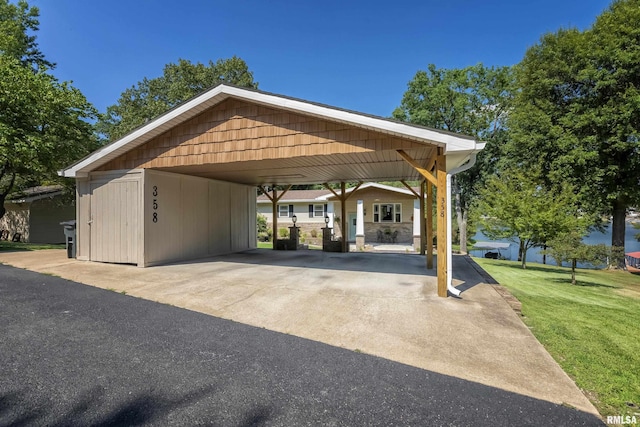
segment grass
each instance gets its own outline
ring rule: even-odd
[[[502,285],[509,289],[522,303],[522,312],[525,324],[530,327],[536,337],[590,399],[603,416],[612,415],[640,415],[640,276],[623,271],[593,270],[579,269],[576,274],[577,285],[570,285],[570,269],[538,264],[529,264],[524,271],[518,262],[474,258],[478,263]]]
[[[17,242],[0,241],[0,251],[28,251],[48,249],[65,249],[66,245],[64,244],[37,244]]]

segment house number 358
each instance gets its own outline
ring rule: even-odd
[[[153,206],[152,221],[155,223],[159,222],[158,221],[158,211],[157,213],[158,207],[158,198],[157,200],[158,192],[158,188],[157,186],[153,186]]]

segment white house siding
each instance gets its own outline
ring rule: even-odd
[[[241,251],[256,247],[255,202],[256,193],[254,187],[150,170],[146,170],[144,182],[145,190],[144,212],[145,236],[144,266],[148,266],[172,261],[193,259],[213,255]]]
[[[306,201],[305,202],[295,201],[291,202],[283,201],[277,204],[280,205],[293,205],[293,213],[296,215],[298,224],[307,223],[312,223],[322,227],[324,227],[324,215],[319,217],[315,216],[311,217],[309,214],[309,205],[319,204],[324,206],[327,202],[323,201],[310,202]],[[272,205],[271,200],[267,202],[261,202],[257,205],[258,209],[258,212],[266,217],[268,223],[271,224],[273,216],[272,209]],[[283,227],[292,225],[292,221],[290,217],[278,217],[278,225],[282,224]]]

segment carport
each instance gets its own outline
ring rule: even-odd
[[[419,231],[428,269],[433,267],[433,229],[431,208],[436,194],[438,295],[446,297],[450,281],[450,176],[473,165],[476,154],[485,146],[472,138],[273,94],[221,84],[188,101],[81,160],[59,174],[77,180],[77,258],[85,260],[135,264],[141,267],[250,249],[256,247],[255,188],[269,186],[275,212],[282,193],[275,186],[340,183],[341,191],[336,193],[343,207],[350,193],[345,191],[345,182],[407,181],[420,179]],[[346,221],[341,226],[345,235]],[[357,217],[362,222],[360,208]]]

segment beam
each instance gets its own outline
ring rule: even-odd
[[[447,224],[449,220],[447,217],[447,192],[446,169],[446,158],[441,149],[439,149],[438,156],[436,161],[437,181],[437,292],[439,297],[447,297],[447,257],[448,253]]]
[[[432,183],[432,184],[437,186],[438,182],[436,178],[428,170],[421,166],[412,158],[408,154],[402,150],[397,150],[397,153],[408,163],[426,179]],[[437,149],[440,150],[442,149]]]
[[[349,198],[352,195],[358,190],[363,183],[361,180],[352,190],[350,193],[346,194],[346,189],[345,182],[340,182],[341,188],[341,193],[339,194],[332,189],[327,183],[323,183],[323,186],[333,193],[335,197],[339,199],[341,203],[341,220],[340,220],[342,239],[342,252],[348,252],[347,229],[346,206],[346,202]]]
[[[435,165],[437,158],[437,150],[434,150],[434,154],[428,159],[425,169],[428,171],[432,171]]]
[[[405,180],[401,180],[400,182],[410,191],[418,198],[420,198],[421,197],[419,193],[414,190]]]
[[[341,196],[337,193],[330,187],[328,183],[323,183],[322,185],[332,193],[335,194],[333,195],[339,199],[341,199]]]
[[[275,186],[272,187],[273,194],[270,198],[272,202],[272,249],[275,250],[277,249],[277,242],[278,230],[277,226],[278,218],[278,210],[277,203],[279,199],[277,193]]]
[[[345,183],[341,182],[341,223],[342,245],[342,252],[348,252],[347,231],[346,205],[345,190]]]
[[[268,191],[263,186],[259,186],[259,187],[272,203],[272,249],[276,251],[277,241],[277,231],[278,211],[277,204],[280,199],[286,194],[291,187],[289,184],[282,192],[278,197],[277,191],[274,184],[272,188],[273,195],[269,195]]]
[[[344,201],[345,201],[353,195],[360,187],[363,183],[361,180],[353,189],[350,193],[346,194],[347,193],[343,190],[344,197]]]
[[[425,181],[426,193],[426,251],[427,269],[433,269],[433,201],[433,186],[429,183]]]
[[[420,250],[420,254],[425,256],[426,238],[426,233],[425,200],[425,194],[426,180],[422,180],[420,184],[420,194],[419,198],[420,202],[420,244],[421,242]],[[427,261],[427,269],[428,267],[428,259]]]

